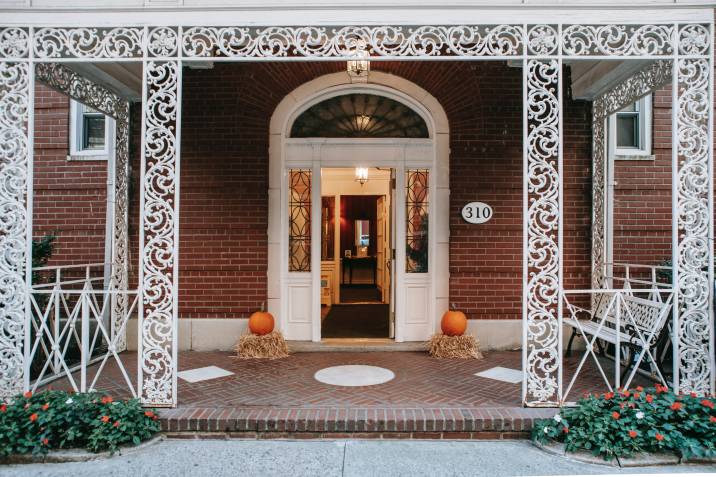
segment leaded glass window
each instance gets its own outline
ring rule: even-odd
[[[289,272],[311,272],[311,170],[297,169],[289,169]]]
[[[429,173],[428,169],[414,169],[406,171],[406,273],[428,273],[429,223],[428,207]]]
[[[429,134],[425,120],[416,112],[402,103],[388,97],[371,94],[356,94],[338,96],[327,99],[309,108],[298,116],[291,127],[291,137],[296,138],[316,137],[337,138],[428,138]]]

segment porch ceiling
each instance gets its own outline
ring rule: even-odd
[[[626,61],[612,60],[587,60],[565,61],[571,68],[571,81],[572,95],[576,99],[592,100],[644,67],[652,61],[635,59]],[[95,82],[104,86],[133,101],[141,100],[142,82],[142,62],[112,62],[88,63],[72,63],[67,65],[78,73]],[[212,63],[208,62],[193,64],[189,62],[184,62],[187,67],[204,69],[213,67]],[[522,61],[509,61],[510,66],[521,67]]]

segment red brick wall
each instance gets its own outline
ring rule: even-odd
[[[33,235],[37,237],[54,233],[57,237],[50,265],[65,264],[100,263],[104,261],[104,252],[106,200],[106,161],[68,161],[69,147],[69,98],[37,82],[35,96],[35,127],[33,183],[34,189],[33,220]]]
[[[271,114],[284,96],[299,85],[321,75],[344,69],[344,63],[246,63],[238,64],[216,64],[213,70],[185,70],[182,139],[180,235],[180,316],[198,318],[245,317],[266,299],[268,184],[268,127]],[[451,131],[450,274],[451,300],[472,318],[519,318],[521,314],[522,266],[522,71],[500,62],[398,62],[372,64],[373,69],[391,72],[415,82],[435,96],[447,112]],[[36,195],[55,181],[63,184],[50,201],[58,211],[67,208],[68,217],[61,221],[64,244],[58,250],[58,260],[86,261],[90,255],[102,260],[104,228],[104,164],[68,163],[66,140],[59,147],[41,152],[57,161],[48,165],[47,179],[36,182]],[[590,183],[590,104],[566,99],[564,124],[565,284],[570,287],[588,286],[590,257],[589,227],[591,210]],[[133,187],[130,205],[132,266],[137,262],[140,120],[138,108],[134,108],[132,129]],[[495,217],[486,225],[468,225],[460,218],[460,208],[473,199],[491,203]],[[98,207],[79,207],[80,198],[92,194]],[[63,115],[66,132],[66,105],[58,104],[53,112],[37,113]],[[79,255],[67,255],[76,245],[81,237],[85,246]],[[80,188],[69,176],[87,179]]]
[[[671,143],[671,84],[654,93],[653,98],[653,123],[652,146],[653,160],[615,160],[614,220],[614,262],[656,265],[671,257],[672,204]]]

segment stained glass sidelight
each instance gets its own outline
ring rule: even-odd
[[[428,205],[429,173],[428,169],[414,169],[406,171],[406,273],[428,273],[428,248],[429,244],[428,237],[429,226]]]
[[[309,272],[311,268],[311,176],[311,170],[301,169],[289,169],[289,272]]]

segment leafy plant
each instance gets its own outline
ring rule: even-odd
[[[658,385],[654,388],[628,390],[597,395],[591,395],[579,400],[575,408],[564,408],[554,418],[536,421],[532,436],[536,442],[556,441],[565,443],[568,453],[580,449],[589,451],[606,459],[630,455],[637,452],[652,452],[673,451],[685,457],[705,457],[716,456],[716,413],[713,398],[694,395],[678,395],[668,390],[665,386]]]
[[[0,455],[5,456],[13,454],[42,454],[52,449],[75,448],[84,448],[92,452],[108,450],[114,453],[120,446],[130,444],[137,445],[157,433],[160,429],[157,415],[154,410],[143,409],[137,399],[115,401],[110,397],[97,392],[76,394],[63,391],[46,391],[36,394],[28,393],[16,396],[11,402],[0,404]]]

